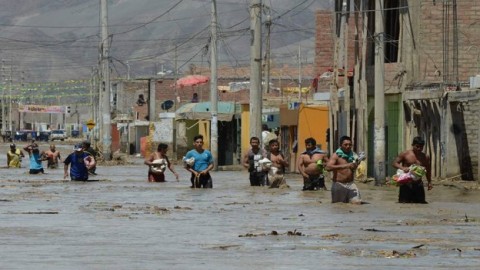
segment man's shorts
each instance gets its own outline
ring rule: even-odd
[[[303,190],[313,190],[326,189],[325,185],[325,181],[323,173],[319,175],[312,175],[307,178],[304,177],[304,183]]]
[[[332,203],[342,202],[345,203],[361,203],[361,198],[360,193],[356,185],[353,181],[347,183],[333,182],[331,190]]]

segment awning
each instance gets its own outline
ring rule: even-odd
[[[211,107],[210,102],[202,102],[200,103],[188,103],[182,106],[176,110],[176,119],[204,120],[211,120]],[[231,121],[235,113],[235,103],[231,102],[218,102],[217,110],[218,116],[218,121]]]

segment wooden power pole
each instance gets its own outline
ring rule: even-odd
[[[101,45],[102,51],[101,64],[102,62],[102,102],[101,106],[102,124],[102,149],[105,160],[111,160],[111,125],[110,102],[110,80],[109,57],[109,48],[108,25],[108,19],[107,0],[101,0],[101,33],[102,41]]]
[[[217,78],[217,17],[216,0],[212,0],[211,37],[211,64],[210,94],[211,112],[211,125],[210,148],[214,162],[214,171],[218,170],[218,101]]]
[[[262,113],[262,98],[261,75],[262,52],[261,43],[261,38],[262,34],[261,30],[262,24],[261,16],[262,2],[261,0],[251,0],[250,13],[251,24],[250,31],[251,35],[250,54],[250,65],[251,69],[250,80],[250,125],[249,129],[250,137],[260,137],[261,133]]]

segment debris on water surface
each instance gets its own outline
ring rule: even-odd
[[[192,210],[192,208],[188,207],[174,206],[174,209],[181,210]]]
[[[295,230],[293,231],[288,231],[285,233],[280,233],[277,231],[274,230],[269,233],[248,233],[243,235],[239,235],[239,237],[253,237],[268,236],[272,235],[276,236],[279,235],[298,236],[303,236],[305,235],[300,232]]]
[[[412,251],[401,252],[396,250],[391,250],[386,251],[382,250],[378,252],[380,253],[379,254],[384,256],[386,258],[411,258],[416,257],[416,254]]]
[[[30,211],[26,212],[22,212],[19,214],[59,214],[59,212],[57,211]]]
[[[300,232],[297,232],[296,229],[293,231],[289,231],[288,230],[287,235],[294,236],[300,236],[304,235]]]
[[[360,230],[364,231],[377,232],[388,232],[385,230],[381,230],[373,228],[366,228],[368,229],[361,228]]]

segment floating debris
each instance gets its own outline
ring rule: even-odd
[[[393,251],[379,251],[379,253],[380,255],[385,257],[386,258],[412,258],[416,257],[416,254],[412,251],[401,252],[396,250],[391,250]]]
[[[298,236],[306,236],[300,232],[295,230],[293,231],[289,231],[285,233],[282,234],[274,230],[269,233],[248,233],[243,235],[239,235],[239,237],[252,237],[267,236],[271,236],[271,235],[275,236],[279,235]]]
[[[174,206],[174,209],[181,210],[192,210],[192,208],[188,207]]]
[[[336,239],[340,237],[340,234],[330,234],[328,235],[323,235],[322,238],[327,239]]]
[[[385,230],[379,230],[374,228],[370,228],[366,229],[363,228],[359,229],[363,231],[378,232],[389,232]]]
[[[59,214],[59,212],[57,211],[40,211],[34,212],[28,211],[30,212],[21,212],[18,214]]]
[[[287,235],[292,236],[302,236],[304,235],[300,232],[297,232],[296,229],[293,231],[289,231],[288,230]]]

